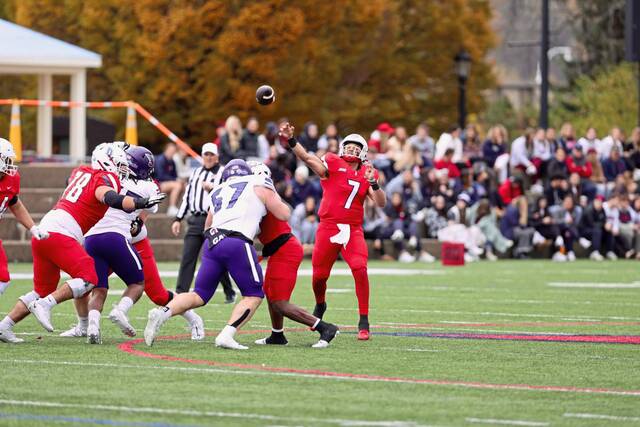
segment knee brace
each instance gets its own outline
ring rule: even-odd
[[[38,300],[41,297],[34,291],[32,291],[28,293],[19,297],[19,300],[23,302],[27,307],[34,301]]]
[[[67,283],[71,289],[74,298],[80,298],[92,290],[96,286],[84,280],[79,278],[68,280]]]

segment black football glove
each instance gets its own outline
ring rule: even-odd
[[[135,209],[147,209],[159,204],[166,198],[166,193],[161,193],[154,196],[142,198],[135,198]]]
[[[130,228],[130,232],[133,238],[139,235],[141,231],[144,224],[143,220],[139,217],[136,218],[136,219],[131,222]]]

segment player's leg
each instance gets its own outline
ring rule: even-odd
[[[354,278],[356,295],[358,300],[358,307],[360,316],[358,326],[359,331],[358,335],[358,339],[363,340],[369,339],[369,322],[368,318],[369,304],[369,283],[367,270],[368,250],[361,227],[352,227],[350,240],[345,249],[342,250],[342,255],[352,272]]]
[[[101,344],[101,331],[100,326],[101,314],[107,297],[108,289],[108,279],[110,272],[109,261],[105,253],[112,250],[111,245],[112,242],[105,238],[106,234],[89,236],[85,240],[85,248],[87,252],[94,260],[95,269],[98,280],[95,288],[91,291],[88,303],[88,315],[87,342],[90,344]]]
[[[89,310],[88,305],[90,294],[86,294],[85,296],[73,300],[74,306],[75,307],[78,320],[79,321],[68,330],[61,333],[60,334],[61,337],[73,338],[83,337],[87,337],[88,318],[88,314]]]
[[[326,294],[327,282],[332,268],[338,256],[341,246],[330,242],[329,239],[339,231],[335,224],[320,223],[317,233],[312,255],[312,283],[316,304],[313,313],[313,315],[321,319],[326,311]]]
[[[34,281],[34,290],[20,297],[8,315],[4,317],[0,324],[0,341],[10,343],[22,342],[23,340],[15,336],[12,330],[13,326],[22,320],[30,314],[28,307],[29,305],[39,299],[41,295],[47,295],[55,290],[60,278],[60,271],[56,265],[44,256],[41,243],[45,243],[48,239],[40,241],[32,241],[32,250]]]
[[[2,245],[2,241],[0,239],[0,294],[1,296],[9,285],[10,279],[8,268],[8,260],[6,254]]]
[[[226,270],[220,261],[220,255],[217,250],[221,243],[210,249],[205,249],[203,253],[201,265],[196,278],[194,291],[177,294],[166,306],[153,309],[149,311],[148,320],[144,333],[145,341],[148,346],[152,345],[162,324],[175,315],[181,314],[191,309],[205,305],[213,296],[217,287],[221,274]]]
[[[51,332],[53,328],[51,321],[51,309],[59,303],[74,298],[80,298],[92,290],[97,282],[97,277],[93,260],[79,243],[73,238],[56,233],[52,233],[48,239],[36,242],[43,244],[43,251],[49,260],[61,270],[69,274],[72,278],[52,293],[30,304],[28,308],[44,328]],[[36,244],[33,238],[32,245]]]
[[[139,254],[142,261],[144,277],[144,291],[153,303],[160,306],[165,306],[173,299],[174,294],[165,287],[160,276],[155,258],[153,249],[148,238],[146,238],[132,245]],[[194,310],[190,309],[181,314],[187,321],[191,329],[192,336],[192,340],[202,340],[205,336],[204,323],[202,319]]]
[[[234,308],[227,324],[215,339],[216,346],[233,349],[247,349],[248,347],[241,345],[235,341],[234,337],[237,330],[249,321],[261,303],[264,296],[262,287],[263,283],[263,277],[262,272],[255,249],[252,245],[238,238],[226,238],[217,245],[223,254],[223,261],[227,269],[239,288],[242,298]]]

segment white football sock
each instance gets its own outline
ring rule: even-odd
[[[78,316],[78,326],[83,329],[86,329],[88,325],[88,317],[82,317]]]
[[[197,316],[193,310],[191,309],[186,311],[181,315],[191,324],[192,324],[197,320]]]
[[[55,299],[52,295],[48,295],[47,297],[39,300],[40,303],[50,308],[56,305],[57,305],[57,301]]]
[[[129,297],[125,296],[118,302],[117,306],[120,310],[126,314],[127,314],[130,309],[133,305],[134,303],[132,299]]]
[[[313,326],[312,327],[313,330],[315,330],[315,329],[319,323],[320,323],[321,319],[317,319]]]
[[[170,308],[168,307],[162,307],[160,308],[161,314],[161,318],[165,321],[171,317],[172,316],[172,312]]]
[[[272,332],[277,333],[282,333],[284,332],[284,328],[280,329],[276,329],[272,328]]]
[[[232,338],[234,337],[237,330],[238,329],[230,325],[226,325],[220,333],[219,335],[228,337]]]
[[[15,324],[15,323],[9,316],[5,316],[3,320],[1,321],[0,322],[0,329],[12,329],[12,328]]]
[[[2,295],[9,285],[9,282],[0,282],[0,295]]]
[[[100,324],[100,320],[101,314],[99,311],[95,310],[90,310],[88,314],[88,322],[91,323],[95,323],[99,325]]]

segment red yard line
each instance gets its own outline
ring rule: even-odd
[[[250,364],[221,362],[209,360],[184,358],[147,352],[135,349],[136,344],[144,343],[142,338],[121,343],[117,346],[123,352],[140,357],[199,365],[226,367],[304,376],[359,380],[363,381],[420,384],[481,389],[507,390],[542,391],[593,394],[599,394],[633,396],[640,396],[640,390],[628,390],[604,388],[589,388],[569,386],[553,386],[522,384],[500,384],[464,381],[429,379],[421,379],[337,372],[307,369],[300,369]],[[188,335],[177,335],[173,336],[158,337],[158,340],[175,340],[188,337]],[[255,330],[253,331],[244,331],[245,334],[264,332]]]

